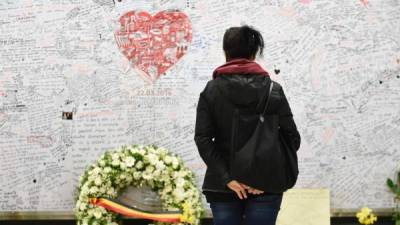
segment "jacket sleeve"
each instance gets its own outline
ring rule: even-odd
[[[280,106],[278,110],[279,118],[279,123],[280,129],[286,141],[290,144],[291,148],[297,151],[299,149],[301,141],[301,138],[293,118],[292,112],[286,97],[282,88],[280,90],[281,99],[282,99]]]
[[[201,157],[209,169],[217,173],[224,184],[226,184],[231,181],[228,170],[228,166],[222,157],[220,151],[219,153],[214,141],[215,135],[215,125],[211,117],[212,113],[203,92],[200,96],[197,107],[196,123],[195,128],[195,135],[194,139],[196,143],[199,153]]]

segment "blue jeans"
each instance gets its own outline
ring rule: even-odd
[[[282,195],[266,195],[262,196],[259,196],[251,199],[247,199],[239,201],[231,202],[210,202],[210,206],[212,211],[213,217],[214,225],[275,225],[276,219],[281,205],[282,199]]]

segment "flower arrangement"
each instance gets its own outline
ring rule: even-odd
[[[376,216],[373,214],[371,209],[367,207],[363,207],[356,215],[360,224],[368,225],[373,224],[377,221],[377,216]]]
[[[396,206],[396,207],[393,214],[393,219],[396,223],[396,225],[400,225],[400,172],[398,172],[397,175],[397,181],[394,181],[390,179],[387,179],[387,185],[391,191],[395,195],[394,199]]]
[[[200,218],[204,212],[200,193],[195,184],[195,178],[193,173],[183,165],[183,161],[178,157],[169,153],[166,149],[153,146],[144,146],[134,145],[129,147],[125,146],[118,149],[105,152],[98,161],[88,167],[80,179],[78,187],[78,195],[75,208],[75,214],[79,225],[118,225],[119,217],[117,214],[108,211],[102,207],[90,203],[90,198],[116,198],[123,189],[129,186],[148,186],[158,193],[162,202],[163,207],[167,210],[178,210],[182,211],[181,224],[188,223],[196,225],[200,223]],[[159,221],[158,224],[166,224]]]

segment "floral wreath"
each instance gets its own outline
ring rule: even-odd
[[[183,224],[187,223],[197,225],[200,223],[200,217],[203,215],[204,211],[199,191],[195,184],[195,176],[188,168],[184,166],[183,162],[179,157],[168,152],[168,150],[154,146],[148,146],[134,145],[129,147],[123,146],[118,149],[105,152],[98,161],[88,167],[84,173],[80,178],[78,189],[78,195],[74,211],[77,218],[78,225],[117,225],[120,218],[118,214],[107,210],[100,204],[94,204],[98,198],[115,199],[127,186],[148,186],[158,193],[163,206],[167,210],[179,210],[182,212],[179,217],[178,224]],[[158,222],[158,224],[169,224],[164,222]]]

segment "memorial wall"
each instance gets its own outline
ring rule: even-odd
[[[205,166],[198,153],[193,139],[196,108],[199,95],[216,67],[224,63],[221,38],[228,27],[249,24],[262,32],[266,46],[264,56],[256,59],[283,87],[290,103],[302,140],[299,156],[300,175],[296,188],[328,188],[331,192],[331,209],[336,210],[356,210],[365,205],[374,208],[393,208],[393,197],[386,187],[386,177],[393,177],[400,165],[400,2],[395,0],[223,0],[152,1],[64,0],[0,1],[0,211],[72,211],[79,177],[87,166],[94,162],[104,151],[132,144],[153,144],[164,147],[181,156],[188,167],[194,171],[200,186],[204,176]]]

